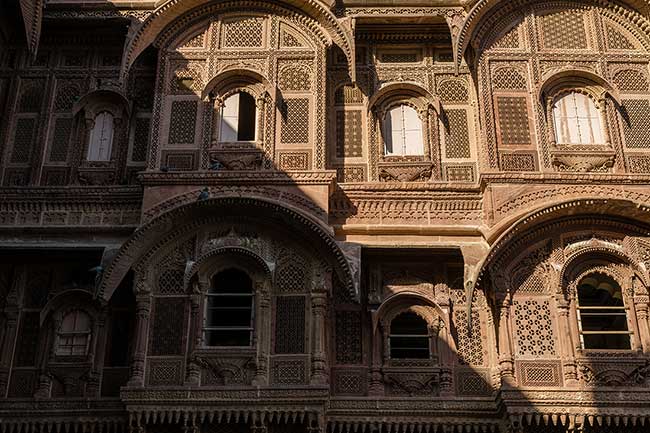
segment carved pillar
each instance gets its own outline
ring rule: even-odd
[[[220,130],[220,121],[221,117],[220,115],[220,111],[223,105],[223,100],[219,98],[212,97],[211,101],[213,105],[212,122],[210,143],[210,147],[213,148],[217,146],[219,138]]]
[[[647,290],[642,283],[637,277],[633,277],[633,282],[634,294],[633,296],[634,310],[636,314],[636,322],[638,323],[639,339],[643,353],[647,354],[650,353],[650,325],[648,320],[649,302],[649,298],[647,294]]]
[[[312,292],[311,297],[311,305],[313,321],[313,340],[311,366],[311,376],[310,383],[314,385],[323,385],[328,383],[327,362],[325,350],[326,326],[325,322],[327,307],[327,292],[322,290]]]
[[[17,307],[12,307],[5,310],[5,328],[4,337],[2,341],[2,347],[0,353],[0,398],[5,397],[8,389],[10,366],[11,360],[14,350],[14,345],[17,333],[18,319],[19,316]]]
[[[190,345],[189,350],[190,356],[187,365],[186,379],[185,383],[189,385],[198,385],[200,382],[201,368],[193,354],[195,350],[202,345],[202,326],[203,316],[200,309],[201,301],[207,289],[204,283],[195,282],[190,300]]]
[[[268,382],[268,368],[269,346],[271,338],[269,331],[271,327],[271,311],[270,288],[263,283],[257,285],[256,295],[259,305],[256,323],[257,337],[256,335],[257,358],[255,375],[253,379],[253,384],[257,386],[265,386]]]
[[[502,297],[501,299],[497,299],[498,317],[499,317],[498,326],[498,347],[500,372],[502,383],[508,384],[514,383],[514,362],[512,352],[512,341],[509,323],[510,319],[510,311],[511,301],[506,297]]]
[[[134,387],[143,387],[144,383],[145,363],[147,344],[152,301],[151,292],[146,281],[142,278],[138,283],[138,287],[136,299],[135,347],[131,369],[131,377],[127,386]]]
[[[87,396],[98,398],[100,397],[100,382],[101,372],[104,365],[106,343],[108,331],[106,326],[107,310],[104,306],[98,314],[96,325],[94,330],[97,337],[94,343],[95,348],[92,352],[92,369],[87,382]]]
[[[372,364],[370,369],[370,373],[368,389],[368,394],[371,396],[380,396],[384,395],[384,388],[381,371],[383,346],[383,336],[384,332],[381,323],[379,323],[373,337],[372,352]]]
[[[563,361],[563,367],[565,382],[568,385],[573,385],[577,383],[577,371],[572,341],[570,332],[560,332],[559,335],[560,348]],[[562,329],[567,330],[571,329],[569,322],[569,304],[562,294],[559,294],[556,299],[557,303],[558,319],[558,329]]]

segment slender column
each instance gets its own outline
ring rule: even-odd
[[[128,386],[133,387],[144,387],[145,362],[152,300],[150,288],[148,287],[147,282],[143,279],[138,282],[138,293],[136,297],[136,312],[135,335],[135,345],[131,371],[131,377]]]
[[[220,131],[220,118],[221,120],[220,112],[223,102],[220,98],[212,98],[211,102],[213,106],[212,119],[212,123],[210,143],[211,147],[216,147],[218,142]]]
[[[573,385],[577,384],[577,370],[571,336],[571,332],[560,332],[559,335],[560,348],[563,361],[563,368],[566,385]],[[569,321],[569,304],[562,294],[559,294],[556,299],[558,315],[558,329],[570,330],[571,329]]]
[[[497,306],[499,313],[498,333],[499,337],[498,345],[500,372],[502,382],[509,383],[514,383],[514,362],[511,348],[512,344],[509,324],[510,316],[510,309],[511,303],[509,299],[505,297],[497,300]]]
[[[646,354],[650,353],[650,329],[648,321],[648,303],[649,301],[648,296],[634,296],[634,304],[639,330],[639,338],[643,352]]]
[[[269,333],[270,325],[270,316],[271,302],[269,293],[271,289],[260,282],[257,288],[256,298],[259,304],[257,311],[256,326],[256,337],[257,357],[255,377],[253,379],[253,384],[257,386],[265,386],[268,382],[268,364],[270,337]]]
[[[323,385],[328,383],[328,375],[326,369],[327,363],[325,351],[325,319],[327,307],[327,294],[325,290],[311,292],[311,304],[313,319],[313,337],[311,371],[311,376],[310,383],[313,384]]]
[[[382,351],[383,335],[382,324],[379,322],[378,327],[373,336],[372,353],[372,363],[370,371],[369,384],[369,395],[374,396],[380,396],[384,395],[384,387],[382,379],[381,367],[382,359]]]
[[[14,352],[14,347],[17,331],[19,314],[17,308],[14,307],[5,309],[5,328],[4,337],[2,343],[2,349],[0,352],[0,398],[5,397],[8,389],[10,367],[12,356]]]

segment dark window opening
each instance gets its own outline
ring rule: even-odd
[[[235,269],[227,269],[217,274],[213,279],[212,285],[208,292],[205,308],[205,316],[203,330],[203,340],[205,346],[243,346],[247,347],[252,345],[253,327],[253,289],[252,280],[245,272]]]
[[[254,141],[256,134],[256,124],[257,116],[255,99],[247,93],[242,92],[238,92],[225,99],[222,111],[220,138],[220,142],[250,141]]]
[[[428,327],[426,321],[416,314],[411,312],[406,312],[399,315],[392,320],[390,327],[389,342],[391,358],[412,359],[426,359],[430,358],[430,339]]]
[[[626,310],[623,300],[621,287],[615,280],[608,276],[601,274],[593,274],[582,279],[578,286],[578,300],[577,304],[579,332],[583,349],[612,349],[627,350],[631,349],[630,336],[628,328]]]

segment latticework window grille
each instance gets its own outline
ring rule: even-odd
[[[622,101],[623,111],[623,129],[627,148],[650,148],[650,141],[648,138],[648,129],[650,125],[650,102],[646,99],[628,99]]]
[[[232,21],[226,22],[223,25],[223,47],[261,47],[263,44],[263,40],[264,18],[258,17],[253,17],[249,18],[244,18]]]
[[[497,96],[497,107],[501,138],[501,142],[506,145],[525,144],[531,144],[530,136],[528,111],[526,97]]]
[[[152,323],[152,328],[149,349],[149,354],[154,356],[161,355],[180,355],[184,352],[183,340],[185,325],[185,298],[156,298],[154,304],[154,317]]]
[[[13,145],[13,150],[11,156],[11,163],[28,163],[30,160],[36,124],[36,119],[32,118],[20,118],[16,120]]]
[[[166,269],[161,272],[158,281],[158,290],[160,294],[182,294],[184,291],[184,274],[183,270],[179,269]]]
[[[509,49],[514,49],[519,48],[519,37],[518,28],[516,27],[510,30],[494,43],[493,48]]]
[[[279,85],[282,90],[289,91],[308,91],[311,89],[312,77],[311,70],[305,66],[298,65],[296,66],[287,66],[282,69],[279,79]]]
[[[74,119],[66,117],[60,117],[55,119],[53,136],[51,145],[50,160],[52,162],[66,162],[68,158],[69,143]]]
[[[150,118],[136,118],[135,123],[134,139],[131,160],[134,162],[144,162],[146,158],[147,149],[149,141],[150,125]]]
[[[628,168],[630,172],[635,173],[650,173],[650,156],[628,156]]]
[[[619,90],[626,92],[648,92],[649,87],[647,77],[641,71],[630,69],[622,70],[616,73],[613,80]]]
[[[495,72],[492,78],[492,86],[494,89],[507,90],[527,90],[527,83],[526,79],[522,73],[516,69],[512,68],[501,68]]]
[[[467,113],[465,109],[450,109],[445,111],[447,123],[445,130],[445,157],[449,159],[458,158],[470,158],[470,149]]]
[[[283,108],[281,130],[281,142],[290,144],[295,143],[306,143],[309,141],[310,119],[310,108],[309,99],[305,98],[295,98],[293,99],[287,99]]]
[[[442,81],[438,84],[438,93],[441,100],[448,102],[466,102],[469,96],[468,91],[467,84],[464,80],[449,79]]]
[[[280,354],[305,353],[305,296],[281,296],[276,298],[275,342],[275,353]]]
[[[549,300],[529,300],[515,300],[513,304],[514,316],[515,339],[518,355],[533,357],[547,357],[555,355],[555,337],[553,329]]]
[[[542,16],[541,20],[543,32],[544,44],[544,48],[565,49],[583,49],[588,47],[584,16],[578,12],[569,12],[565,13],[555,13]]]
[[[21,87],[21,90],[18,107],[18,112],[25,113],[32,113],[39,112],[43,101],[44,89],[44,82],[41,80],[26,80]]]
[[[304,267],[293,263],[288,263],[278,268],[276,275],[276,288],[279,293],[302,293],[306,291],[307,287],[307,281]]]
[[[484,358],[479,316],[477,311],[472,311],[471,330],[467,327],[467,312],[464,308],[454,311],[454,321],[457,332],[458,339],[457,346],[458,352],[457,354],[460,365],[483,365]]]
[[[194,143],[197,111],[197,101],[173,101],[171,107],[170,122],[169,137],[168,144],[187,144]]]
[[[336,311],[335,318],[335,326],[336,340],[335,344],[336,354],[336,362],[340,364],[360,364],[362,361],[362,340],[361,311]]]
[[[635,48],[628,38],[619,31],[611,26],[609,25],[605,25],[607,37],[608,45],[609,49],[620,50],[634,50]]]
[[[72,110],[73,106],[80,96],[80,90],[77,86],[71,85],[61,87],[58,91],[55,99],[54,108],[57,111],[68,111]]]
[[[533,154],[525,153],[500,153],[500,164],[501,170],[506,171],[535,171],[535,159]]]
[[[337,157],[362,157],[362,114],[360,110],[348,111],[340,110],[336,112],[336,135],[337,139],[336,148],[336,153]]]

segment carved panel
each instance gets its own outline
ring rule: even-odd
[[[526,386],[537,387],[551,386],[553,387],[562,386],[562,379],[560,362],[555,362],[522,361],[517,363],[517,369],[518,379],[521,386],[528,387]]]
[[[360,311],[352,311],[340,310],[335,312],[335,356],[337,364],[360,364],[363,358],[362,347],[362,324],[361,320],[362,316]]]
[[[184,353],[184,345],[186,318],[187,312],[185,298],[159,298],[155,299],[154,304],[152,327],[150,334],[149,355],[179,355]]]
[[[182,384],[183,376],[183,361],[179,359],[151,359],[148,361],[147,370],[148,371],[147,378],[147,384],[151,386],[163,386],[178,385]]]
[[[272,382],[275,384],[284,384],[288,385],[305,383],[306,379],[306,367],[304,359],[293,359],[277,358],[272,361],[271,370],[272,368]]]
[[[459,396],[484,396],[492,394],[492,388],[488,380],[488,372],[482,369],[471,369],[461,368],[456,370],[455,379],[456,387],[456,391]]]
[[[516,352],[518,356],[539,358],[552,357],[556,355],[556,339],[553,327],[553,320],[551,316],[550,303],[548,300],[538,300],[528,299],[526,300],[517,300],[513,301],[514,318],[515,340]]]
[[[361,396],[366,394],[367,382],[367,372],[364,370],[356,370],[346,369],[344,370],[333,370],[333,393],[341,395],[352,395]]]
[[[503,171],[536,171],[535,155],[530,153],[508,153],[500,152],[500,166]]]
[[[275,342],[275,353],[282,354],[301,353],[305,352],[305,296],[280,296],[276,298]]]

